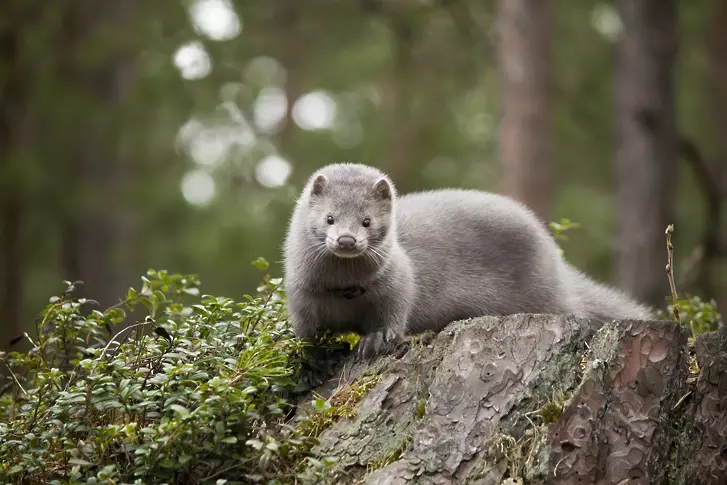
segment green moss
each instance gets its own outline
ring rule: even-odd
[[[427,330],[419,334],[415,337],[411,339],[409,343],[411,348],[417,351],[421,351],[425,348],[435,339],[437,334],[431,330]]]
[[[369,467],[370,471],[377,470],[385,467],[397,461],[408,447],[412,444],[412,438],[408,436],[397,446],[394,449],[390,454],[372,461],[369,463]]]
[[[380,382],[381,375],[365,376],[348,386],[338,389],[327,401],[318,395],[311,403],[311,408],[306,418],[299,422],[298,427],[305,434],[312,437],[317,437],[326,429],[336,422],[342,419],[355,417],[358,404],[363,397]]]
[[[542,424],[549,425],[555,422],[560,416],[564,408],[565,403],[569,400],[572,394],[571,392],[562,392],[553,395],[552,399],[543,406],[539,411]]]
[[[417,404],[417,408],[416,415],[417,419],[421,419],[426,413],[426,407],[427,401],[424,399],[420,399]]]
[[[562,406],[558,404],[550,402],[540,409],[540,415],[542,422],[546,425],[553,423],[557,420],[560,415],[562,411]]]

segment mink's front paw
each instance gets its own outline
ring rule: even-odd
[[[375,332],[367,334],[361,337],[357,346],[356,358],[359,360],[368,360],[380,355],[392,352],[398,343],[402,341],[402,337],[393,330],[386,328]]]

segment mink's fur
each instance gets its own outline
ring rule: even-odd
[[[555,242],[543,223],[524,205],[504,196],[476,190],[442,189],[397,196],[394,185],[387,175],[374,167],[352,163],[338,163],[323,167],[311,176],[296,204],[284,245],[284,280],[291,322],[298,337],[308,337],[328,329],[334,333],[354,331],[362,335],[358,351],[366,356],[376,355],[390,342],[409,334],[430,330],[439,331],[451,321],[485,315],[504,315],[518,313],[571,314],[599,320],[653,318],[652,311],[620,291],[590,279],[563,259]]]

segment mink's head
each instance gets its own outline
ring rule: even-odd
[[[394,229],[393,209],[396,194],[393,184],[386,175],[375,168],[360,164],[344,163],[329,165],[318,171],[312,176],[305,189],[304,200],[307,200],[307,227],[314,240],[322,244],[313,246],[310,251],[323,250],[341,258],[369,257],[379,259],[384,256],[387,237]]]

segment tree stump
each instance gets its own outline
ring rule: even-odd
[[[727,484],[727,328],[698,336],[695,347],[698,374],[688,346],[688,328],[673,321],[615,321],[601,326],[594,321],[567,316],[522,314],[503,317],[485,317],[452,323],[430,341],[414,338],[403,354],[383,357],[369,365],[344,360],[336,377],[315,391],[327,398],[365,376],[380,375],[378,382],[358,404],[354,416],[337,421],[321,433],[316,451],[337,458],[335,483],[360,483],[373,485],[518,484]]]

